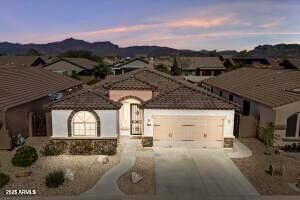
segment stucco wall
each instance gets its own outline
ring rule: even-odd
[[[152,91],[150,90],[109,90],[109,98],[114,101],[118,101],[122,98],[128,96],[132,96],[137,97],[144,101],[148,100],[152,98]]]
[[[63,61],[59,61],[57,62],[52,64],[45,67],[45,69],[55,72],[60,73],[62,74],[64,71],[68,74],[66,75],[71,75],[72,73],[72,71],[76,71],[77,73],[83,70],[83,69],[70,63]]]
[[[100,119],[101,128],[100,129],[100,133],[101,137],[105,138],[108,137],[117,137],[118,135],[118,110],[95,110],[95,111],[98,115]],[[72,111],[73,110],[52,110],[51,115],[52,113],[52,137],[58,138],[60,137],[67,138],[68,136],[68,118]]]
[[[178,115],[185,116],[183,115],[190,116],[220,116],[224,117],[224,130],[223,137],[226,138],[234,138],[233,132],[234,122],[234,110],[179,110],[149,109],[145,109],[144,112],[144,135],[147,136],[153,136],[153,116],[160,115]],[[150,120],[150,126],[147,125]]]

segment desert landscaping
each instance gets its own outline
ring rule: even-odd
[[[38,153],[38,160],[29,167],[19,167],[13,166],[11,160],[17,149],[10,151],[0,151],[1,162],[0,165],[0,172],[10,175],[10,182],[0,190],[3,191],[7,189],[25,189],[36,190],[37,196],[69,195],[78,195],[94,186],[104,173],[110,169],[120,161],[120,154],[122,150],[121,144],[118,146],[116,154],[112,156],[96,155],[69,155],[47,156],[41,155],[40,151],[42,147],[48,140],[48,138],[30,138],[27,143],[36,148]],[[45,178],[49,172],[55,171],[53,170],[63,170],[65,173],[65,182],[57,188],[48,188],[45,183]],[[4,195],[6,193],[0,192],[0,197]]]
[[[283,153],[279,154],[265,155],[265,145],[257,139],[253,138],[238,139],[249,148],[251,149],[253,155],[251,157],[239,159],[233,159],[234,162],[251,183],[261,195],[299,195],[299,192],[293,189],[292,190],[292,185],[295,185],[297,176],[299,178],[300,161],[299,156],[290,156],[293,154],[289,154]],[[282,164],[286,167],[282,176],[272,176],[266,172],[268,171],[269,164],[279,165]],[[300,153],[294,153],[296,155]]]

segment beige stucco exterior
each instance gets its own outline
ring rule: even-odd
[[[152,98],[153,95],[151,90],[109,90],[109,99],[110,99],[114,101],[121,101],[119,100],[125,97],[130,97],[128,96],[136,97],[142,100],[142,101],[146,101]]]

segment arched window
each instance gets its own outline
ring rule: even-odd
[[[97,122],[96,118],[93,113],[86,111],[79,111],[73,116],[72,121],[72,135],[75,136],[97,136]]]

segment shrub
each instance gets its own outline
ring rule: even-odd
[[[25,145],[17,149],[16,153],[12,159],[12,164],[16,166],[23,167],[27,167],[31,165],[38,159],[38,155],[36,150],[35,148],[28,145]]]
[[[116,154],[117,144],[117,140],[79,140],[75,141],[72,141],[69,148],[69,153],[73,155],[89,155],[93,154],[102,155],[100,154],[108,155],[112,155]]]
[[[41,151],[41,154],[45,156],[55,156],[60,155],[64,153],[68,145],[65,141],[55,141],[51,140],[50,142],[45,145]]]
[[[0,173],[0,188],[4,187],[8,182],[9,182],[10,178],[9,176],[3,173]]]
[[[63,184],[65,180],[65,173],[61,170],[56,170],[54,171],[49,173],[46,177],[46,186],[50,188],[55,188]]]

